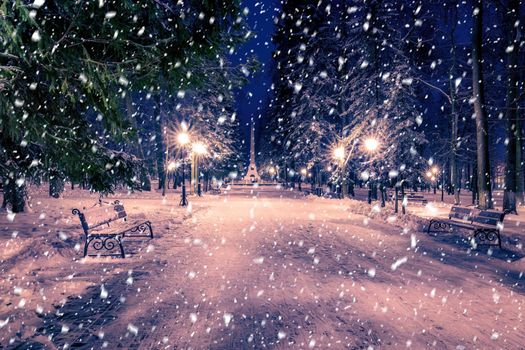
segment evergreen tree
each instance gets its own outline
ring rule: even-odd
[[[132,90],[154,92],[159,91],[158,80],[164,79],[169,89],[186,89],[201,77],[191,71],[204,57],[212,57],[221,46],[233,47],[239,36],[239,14],[237,1],[180,2],[127,0],[119,1],[49,1],[32,5],[25,2],[5,0],[0,6],[0,141],[1,176],[5,186],[4,206],[9,205],[14,212],[23,210],[26,181],[38,177],[48,177],[52,168],[73,182],[87,182],[92,190],[110,193],[119,182],[134,189],[141,186],[135,177],[141,164],[136,157],[123,152],[123,143],[135,139],[133,126],[121,107],[125,96]]]

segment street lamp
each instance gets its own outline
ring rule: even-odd
[[[173,189],[176,190],[177,186],[176,180],[174,177],[174,173],[179,166],[179,163],[178,163],[174,161],[170,161],[167,166],[166,170],[165,179],[165,184],[166,182],[169,188],[169,180],[172,176],[174,181],[173,185]]]
[[[307,172],[306,168],[302,168],[300,171],[301,177],[300,175],[299,182],[299,191],[302,191],[302,189],[301,185],[302,181],[307,174]]]
[[[344,161],[345,155],[345,149],[343,146],[339,146],[335,148],[333,154],[334,158],[340,162]]]
[[[194,183],[197,182],[197,195],[200,196],[202,195],[201,189],[200,178],[198,170],[198,157],[207,153],[207,149],[205,145],[201,142],[197,142],[192,144],[192,151],[194,155],[194,169],[195,173],[193,181]]]
[[[173,172],[177,167],[177,163],[173,161],[172,161],[168,164],[168,168],[167,168],[169,172]]]
[[[433,166],[430,171],[431,173],[431,174],[430,178],[433,183],[434,181],[434,194],[436,194],[437,186],[437,180],[436,175],[438,174],[439,170],[440,169],[436,166]]]
[[[186,145],[190,142],[190,138],[188,133],[184,131],[180,132],[177,136],[177,140],[182,149],[182,190],[181,197],[180,206],[187,206],[188,202],[186,193],[185,176],[185,160],[184,149]]]
[[[274,167],[270,167],[269,170],[269,172],[271,176],[271,180],[274,181],[275,172],[276,172],[275,168]]]
[[[192,151],[199,155],[203,155],[207,153],[207,149],[205,145],[201,142],[197,142],[192,144]]]
[[[341,194],[343,198],[345,196],[344,195],[343,191],[345,186],[344,179],[344,166],[346,154],[345,146],[341,145],[334,148],[333,153],[333,159],[337,161],[340,175],[341,187]]]
[[[190,141],[190,138],[188,133],[186,132],[180,132],[177,136],[177,140],[180,145],[183,146],[187,145]]]
[[[379,142],[376,138],[370,137],[366,139],[365,140],[364,145],[366,150],[371,153],[376,151],[379,147]]]
[[[371,154],[376,152],[379,149],[380,145],[379,141],[375,138],[373,137],[369,137],[364,140],[364,147],[365,151]],[[368,204],[371,204],[372,200],[372,176],[370,176],[368,180]]]
[[[446,170],[442,169],[441,174],[441,202],[444,202],[444,187],[445,175],[445,171]]]

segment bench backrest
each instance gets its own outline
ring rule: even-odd
[[[493,210],[480,210],[472,219],[472,223],[482,224],[485,225],[496,226],[504,220],[505,212],[501,212]]]
[[[78,215],[84,230],[87,233],[88,230],[101,226],[120,219],[124,219],[128,216],[123,206],[120,202],[116,201],[108,205],[101,203],[94,207],[81,211],[77,209],[73,209],[73,214]]]
[[[473,213],[473,209],[469,208],[456,206],[452,206],[449,215],[449,219],[461,220],[466,221],[472,221]]]

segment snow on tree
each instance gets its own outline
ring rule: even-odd
[[[284,2],[281,16],[275,20],[279,23],[274,41],[278,47],[274,55],[276,60],[275,99],[273,103],[273,118],[265,137],[283,152],[285,160],[311,166],[321,161],[331,160],[330,144],[342,135],[343,129],[350,130],[351,140],[346,140],[347,144],[374,134],[387,144],[380,156],[385,171],[403,164],[405,172],[418,176],[422,166],[421,147],[426,141],[418,127],[421,120],[420,105],[416,102],[414,89],[415,70],[404,41],[411,30],[399,28],[398,19],[402,11],[399,6],[387,1],[379,2],[348,2],[320,3],[314,1],[298,4],[291,2]],[[361,155],[356,153],[350,157],[357,158]]]

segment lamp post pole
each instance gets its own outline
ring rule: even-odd
[[[340,190],[340,198],[342,199],[345,197],[346,193],[346,187],[345,168],[345,164],[344,159],[341,159],[339,167],[340,169],[340,181],[341,185]]]
[[[444,169],[442,169],[441,176],[441,202],[444,202]]]
[[[186,164],[185,150],[190,141],[190,137],[186,131],[187,129],[183,127],[183,132],[179,133],[177,138],[179,143],[181,147],[182,163],[182,185],[181,198],[180,205],[183,206],[187,206],[188,202],[186,188],[185,172]]]
[[[397,214],[399,210],[398,204],[399,198],[399,191],[398,178],[396,175],[395,182],[396,180],[395,187],[395,205],[394,212]]]
[[[185,170],[185,158],[183,154],[182,169],[182,186],[181,197],[180,206],[187,206],[188,204],[188,202],[186,192]]]
[[[166,194],[166,190],[168,178],[168,167],[169,147],[169,143],[168,134],[166,131],[166,127],[164,127],[164,132],[166,136],[166,144],[165,159],[164,174],[162,190],[162,196],[165,196]]]
[[[372,177],[370,173],[368,180],[368,195],[367,200],[368,204],[371,204],[372,200]]]
[[[200,198],[202,196],[201,187],[200,176],[198,168],[198,156],[196,156],[195,159],[195,173],[197,184],[197,194]]]
[[[370,137],[364,140],[364,147],[367,152],[371,154],[374,153],[378,152],[380,145],[379,141],[374,137]],[[368,182],[368,204],[371,204],[372,200],[372,194],[373,187],[373,172],[371,171],[369,175]],[[372,171],[375,167],[374,166],[374,159],[372,159]],[[375,192],[375,199],[377,199],[377,192]]]

